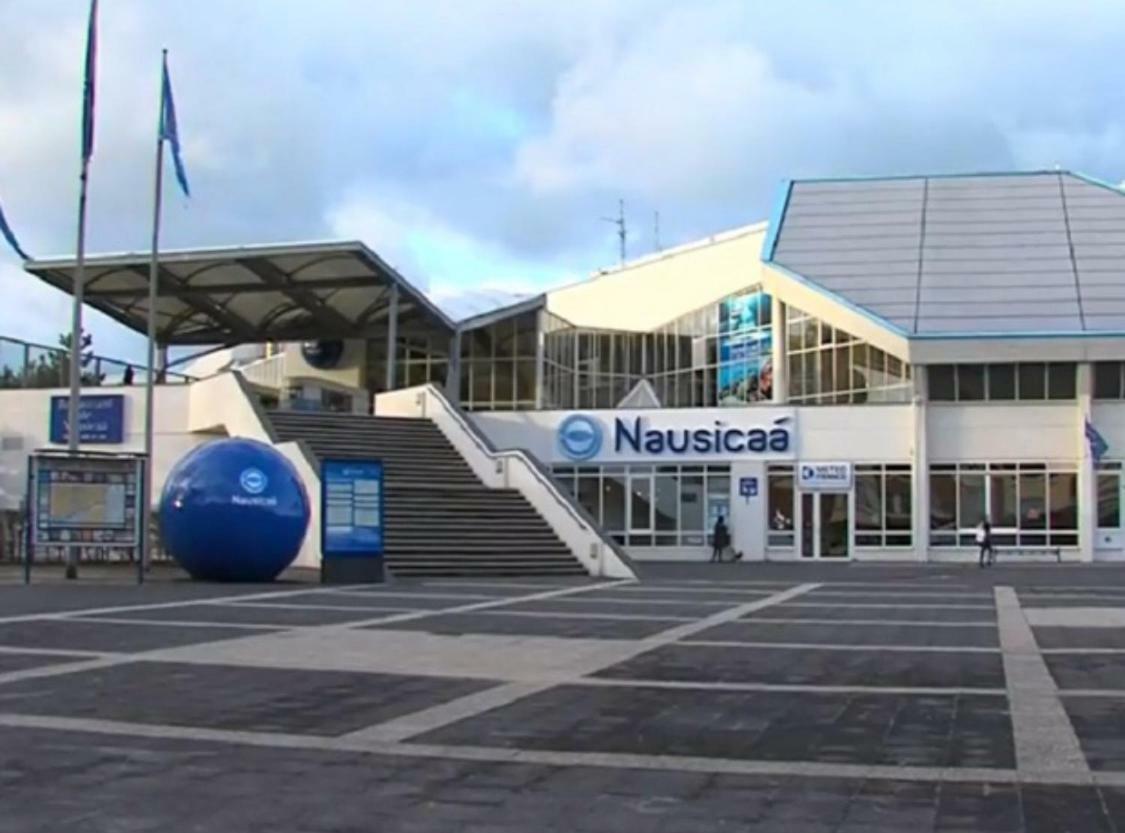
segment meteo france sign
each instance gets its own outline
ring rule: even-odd
[[[555,457],[575,462],[596,461],[686,460],[777,459],[793,459],[795,452],[794,413],[791,409],[748,408],[744,409],[675,410],[574,413],[563,415],[555,430]]]
[[[797,467],[797,488],[802,491],[823,491],[846,492],[852,489],[852,467],[850,462],[800,462]]]

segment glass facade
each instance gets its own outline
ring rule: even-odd
[[[911,367],[900,359],[816,318],[790,307],[787,312],[786,333],[786,359],[788,363],[789,401],[794,404],[814,405],[835,404],[856,404],[872,402],[909,402],[912,395]]]
[[[936,464],[930,467],[930,542],[932,546],[975,547],[975,529],[986,516],[992,525],[994,540],[998,546],[1040,547],[1072,547],[1078,544],[1078,526],[1077,471],[1073,465],[1021,462],[1017,463],[980,463]]]
[[[1072,363],[998,363],[988,364],[930,365],[927,370],[928,393],[930,401],[1025,401],[1074,400],[1076,395],[1076,365]]]
[[[555,467],[554,474],[559,483],[573,495],[613,539],[622,544],[637,547],[702,547],[709,544],[711,530],[718,516],[728,517],[730,506],[730,467],[726,465],[597,465]]]
[[[1123,385],[1123,376],[1125,376],[1125,362],[1117,361],[1094,362],[1093,369],[1093,395],[1095,399],[1108,400],[1120,400],[1125,399],[1125,385]]]
[[[1099,529],[1110,530],[1116,530],[1120,528],[1121,522],[1121,483],[1122,465],[1120,461],[1112,462],[1103,461],[1097,465],[1096,482],[1098,512],[1097,525]]]
[[[787,464],[770,464],[767,470],[767,501],[768,527],[767,546],[777,548],[793,548],[795,539],[794,534],[795,512],[794,504],[795,486],[794,466]]]
[[[913,495],[910,464],[860,464],[855,467],[855,546],[878,548],[911,547],[913,543],[912,528]]]

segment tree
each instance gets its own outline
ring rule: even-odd
[[[71,335],[63,334],[58,337],[59,349],[35,350],[38,354],[20,371],[9,366],[0,367],[0,388],[37,388],[68,387],[69,381]],[[81,344],[80,373],[82,386],[98,386],[104,381],[105,375],[99,372],[97,361],[92,348],[92,333],[83,333]]]

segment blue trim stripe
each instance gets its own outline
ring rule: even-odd
[[[778,189],[768,222],[767,233],[763,241],[761,260],[768,263],[772,262],[781,228],[786,214],[793,186],[793,181],[788,179],[782,181]]]
[[[1091,184],[1111,191],[1120,196],[1125,196],[1125,190],[1118,186],[1092,176],[1074,171],[1076,172],[1065,172],[1076,178]]]
[[[834,183],[857,182],[897,181],[917,179],[955,179],[993,177],[997,178],[1006,177],[1017,177],[1053,174],[1073,174],[1068,170],[1042,170],[1036,169],[1021,171],[985,171],[946,173],[915,173],[888,175],[856,175],[846,176],[805,178],[796,181],[800,183]]]

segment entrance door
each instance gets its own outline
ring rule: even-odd
[[[818,492],[801,492],[801,519],[800,554],[802,558],[845,559],[849,557],[849,538],[850,516],[848,493]]]

